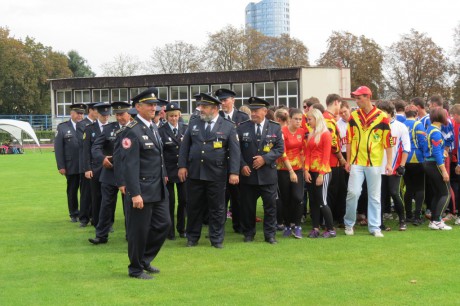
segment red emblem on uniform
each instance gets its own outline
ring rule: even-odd
[[[440,140],[436,141],[432,139],[431,141],[434,146],[437,147],[442,143],[442,140]]]
[[[122,145],[124,149],[128,149],[131,147],[131,143],[132,144],[130,139],[128,138],[124,138],[122,141]]]

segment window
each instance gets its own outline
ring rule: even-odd
[[[157,87],[158,91],[158,96],[157,98],[165,100],[168,100],[168,87]]]
[[[215,92],[215,91],[220,88],[222,88],[231,89],[230,84],[221,84],[217,85],[211,85],[211,92],[213,96]]]
[[[275,101],[274,96],[275,92],[274,87],[274,83],[272,82],[269,82],[265,83],[255,83],[254,85],[255,95],[260,98],[262,98],[269,102],[271,105],[275,105],[274,103]]]
[[[92,101],[95,102],[109,102],[109,90],[107,89],[93,89],[92,94],[93,94],[92,98],[93,97]]]
[[[282,104],[290,108],[298,108],[298,88],[297,81],[279,81],[281,82],[277,82],[278,94],[278,105]]]
[[[114,88],[116,89],[111,89],[111,100],[112,102],[119,101],[128,101],[128,89],[126,88]]]
[[[130,89],[130,93],[129,100],[131,100],[140,93],[146,89],[148,88],[146,87],[142,87],[138,88],[132,88]]]
[[[189,113],[188,104],[188,87],[186,86],[171,86],[170,89],[170,102],[174,102],[178,103],[182,113]]]
[[[192,100],[190,104],[191,104],[191,114],[196,108],[196,102],[194,97],[192,97],[196,94],[201,93],[208,93],[209,91],[209,86],[207,85],[191,85],[190,88],[190,100]]]
[[[72,91],[70,90],[62,90],[56,92],[56,116],[61,117],[65,116],[69,116],[70,112],[70,106],[72,103]]]
[[[233,90],[236,94],[235,99],[235,108],[239,109],[252,95],[252,85],[249,83],[246,83],[242,84],[233,84]]]
[[[90,95],[90,90],[75,90],[74,93],[74,103],[87,103],[91,102]]]

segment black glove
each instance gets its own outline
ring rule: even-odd
[[[405,172],[405,168],[404,166],[400,166],[396,169],[396,172],[399,176],[403,176]]]

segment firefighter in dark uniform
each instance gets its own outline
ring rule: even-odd
[[[144,270],[149,273],[156,273],[160,271],[151,265],[152,260],[156,257],[167,236],[170,226],[170,220],[168,202],[168,192],[166,186],[166,170],[164,165],[162,144],[156,127],[152,120],[157,102],[158,88],[151,87],[133,98],[133,104],[139,113],[134,120],[128,124],[123,132],[123,137],[121,141],[121,147],[124,157],[124,178],[126,185],[126,199],[129,209],[128,218],[128,256],[130,261],[129,270],[129,276],[141,279],[152,279],[151,275],[145,273]]]
[[[74,104],[70,106],[70,113],[71,119],[58,125],[54,142],[54,148],[57,167],[60,174],[66,176],[67,184],[66,190],[69,214],[71,222],[76,222],[79,214],[78,205],[78,192],[80,184],[79,157],[79,143],[76,132],[76,126],[78,122],[82,120],[87,106],[84,104]]]
[[[179,181],[178,174],[178,169],[179,149],[184,135],[187,128],[187,125],[179,121],[181,113],[178,103],[169,103],[166,107],[166,123],[158,129],[163,143],[164,154],[164,158],[168,180],[167,185],[169,196],[169,207],[171,219],[171,227],[168,235],[168,239],[173,240],[175,239],[175,224],[174,220],[175,212],[175,196],[174,185],[176,185],[178,198],[177,213],[177,230],[181,238],[186,238],[185,229],[186,190],[185,183]]]
[[[88,116],[76,124],[76,132],[79,143],[79,160],[80,182],[80,210],[79,215],[80,227],[86,227],[90,220],[92,216],[91,181],[85,177],[85,173],[83,165],[83,134],[86,127],[94,123],[97,119],[97,111],[94,107],[98,102],[91,103],[87,103]]]
[[[101,186],[99,180],[102,169],[102,162],[97,161],[92,154],[91,149],[97,137],[102,133],[103,127],[107,124],[110,114],[110,103],[97,103],[94,107],[98,113],[98,119],[93,124],[86,126],[83,135],[83,156],[82,160],[84,173],[86,179],[90,180],[91,192],[91,196],[93,225],[96,227],[98,223],[102,196],[101,195]],[[80,226],[86,226],[86,224],[80,223]]]
[[[240,152],[235,127],[233,123],[219,116],[218,109],[220,101],[209,95],[202,93],[199,102],[201,115],[200,119],[195,119],[190,122],[181,144],[179,158],[179,178],[183,183],[187,178],[188,182],[187,225],[186,229],[188,241],[187,246],[196,246],[201,235],[204,205],[209,207],[209,236],[212,246],[216,248],[223,248],[225,217],[225,188],[227,180],[232,184],[239,184],[239,174]]]
[[[264,211],[264,221],[263,226],[265,241],[271,244],[275,244],[276,222],[277,173],[276,164],[276,159],[282,155],[284,150],[284,142],[282,136],[281,129],[278,123],[265,119],[269,103],[261,98],[255,97],[251,97],[248,101],[251,112],[251,120],[241,123],[237,128],[241,151],[241,174],[240,185],[241,207],[241,223],[245,242],[253,242],[256,231],[255,223],[257,199],[262,196]]]
[[[115,143],[117,140],[117,134],[119,130],[130,122],[131,117],[128,111],[131,106],[128,102],[113,102],[111,105],[117,121],[107,124],[100,135],[96,139],[91,149],[92,155],[97,162],[103,165],[100,177],[102,199],[101,204],[98,223],[96,229],[96,237],[88,239],[91,243],[96,244],[107,243],[108,237],[114,218],[118,193],[118,187],[116,183],[114,172],[114,163],[113,156]]]
[[[219,115],[235,123],[235,126],[237,126],[242,122],[249,120],[249,116],[245,113],[238,110],[234,108],[235,99],[236,93],[230,89],[221,88],[214,93],[221,102],[221,110],[219,111]],[[242,233],[240,222],[240,200],[239,185],[235,185],[227,184],[226,195],[225,203],[227,204],[230,199],[230,208],[232,215],[232,222],[233,228],[236,233]]]

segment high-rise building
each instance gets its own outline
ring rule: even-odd
[[[246,13],[245,18],[246,28],[252,28],[264,34],[265,35],[274,37],[283,34],[290,34],[290,23],[289,0],[263,0],[257,3],[252,2],[247,5],[245,11]]]

